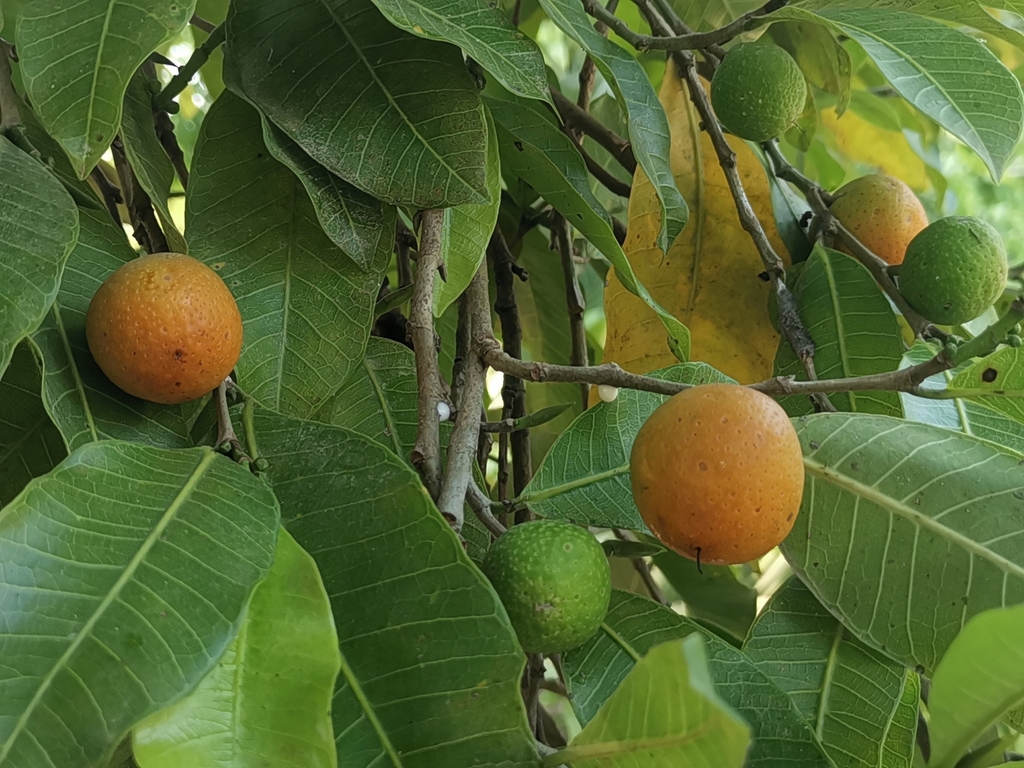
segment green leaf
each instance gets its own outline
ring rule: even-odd
[[[110,274],[136,255],[127,242],[123,230],[115,226],[108,212],[79,209],[80,232],[78,241],[67,262],[58,294],[43,322],[30,338],[42,358],[43,378],[43,401],[71,451],[93,440],[124,439],[165,448],[190,448],[189,425],[199,403],[187,403],[176,406],[159,405],[128,395],[113,384],[102,372],[89,351],[86,335],[86,314],[93,295]]]
[[[192,16],[195,0],[85,0],[70,5],[63,0],[33,0],[25,3],[18,22],[16,39],[21,70],[28,96],[43,125],[67,153],[79,178],[85,178],[109,146],[120,127],[123,98],[131,76],[156,48],[182,30]]]
[[[803,584],[791,578],[774,596],[751,629],[743,651],[768,677],[789,694],[838,768],[898,768],[910,768],[917,720],[916,700],[912,712],[901,707],[908,684],[917,692],[916,675],[850,636],[846,629],[819,604]],[[887,738],[897,716],[903,717],[896,730],[903,743],[892,743]],[[908,758],[898,762],[886,755],[891,750]]]
[[[987,166],[993,179],[998,182],[1024,126],[1024,94],[1018,81],[982,43],[958,30],[914,14],[886,9],[851,9],[833,7],[818,10],[817,17],[825,20],[860,44],[896,90],[920,111],[933,119],[974,150]],[[813,20],[816,15],[801,9],[784,9],[779,15]]]
[[[751,742],[749,726],[718,696],[712,683],[702,638],[695,634],[680,640],[673,640],[651,648],[633,667],[606,703],[568,747],[547,762],[554,765],[557,758],[577,768],[631,768],[642,759],[644,764],[685,765],[691,768],[742,768]]]
[[[261,115],[261,122],[265,144],[273,156],[292,170],[303,184],[313,204],[321,226],[328,237],[363,269],[370,270],[392,251],[395,235],[396,209],[373,198],[332,173],[314,160],[281,130]]]
[[[316,560],[332,606],[343,658],[334,698],[333,721],[338,753],[344,764],[365,766],[383,764],[413,768],[471,765],[536,766],[538,762],[519,690],[524,658],[496,594],[471,562],[454,532],[437,510],[412,469],[383,446],[349,430],[257,412],[256,425],[261,447],[271,464],[270,479],[281,504],[286,527]]]
[[[884,743],[882,763],[883,768],[909,768],[914,765],[919,714],[921,687],[921,678],[917,673],[908,671],[902,698],[891,721]]]
[[[65,263],[78,237],[78,219],[77,210],[70,196],[60,183],[44,166],[16,147],[5,136],[0,136],[0,252],[4,253],[0,265],[0,377],[9,364],[15,348],[22,339],[37,328],[56,297]]]
[[[865,267],[851,257],[817,244],[812,252],[793,289],[802,319],[816,344],[814,363],[819,379],[843,378],[889,372],[898,369],[903,353],[903,343],[895,315],[889,302]],[[834,393],[828,397],[839,410],[873,413],[896,416],[901,415],[899,396],[893,392]],[[801,365],[790,345],[783,339],[779,345],[775,363],[776,375],[794,375],[800,380],[807,379]],[[808,397],[789,397],[781,402],[791,415],[804,415],[814,411]]]
[[[242,389],[272,409],[306,417],[317,411],[360,362],[367,342],[376,298],[390,254],[378,253],[371,270],[362,270],[325,236],[301,181],[267,152],[257,111],[236,95],[225,93],[215,102],[204,121],[196,148],[186,205],[192,254],[217,269],[234,293],[244,320],[245,342],[237,368]]]
[[[688,221],[689,210],[676,185],[670,164],[670,136],[668,120],[648,77],[640,63],[628,52],[596,31],[582,4],[573,0],[539,0],[549,18],[566,34],[574,39],[591,55],[597,67],[628,114],[629,138],[638,163],[655,188],[661,209],[661,229],[657,245],[665,253]]]
[[[26,343],[16,348],[9,366],[0,382],[0,506],[9,503],[32,478],[45,474],[67,455],[60,433],[51,421],[40,398],[41,372],[30,345]]]
[[[409,35],[393,27],[369,0],[237,0],[231,4],[225,53],[225,82],[252,102],[317,162],[369,194],[387,202],[429,208],[488,202],[486,179],[486,132],[483,109],[474,83],[457,48]]]
[[[188,252],[185,239],[177,229],[168,207],[168,197],[175,178],[175,171],[156,134],[151,94],[145,74],[140,70],[130,79],[124,98],[124,110],[120,132],[127,158],[138,179],[140,185],[150,198],[172,250],[181,253]]]
[[[928,675],[969,617],[987,609],[1024,601],[1024,555],[1017,542],[1024,528],[1024,483],[1018,458],[987,443],[943,429],[887,417],[856,414],[819,414],[794,421],[804,450],[806,480],[802,510],[782,547],[787,560],[818,599],[865,643]]]
[[[610,217],[594,196],[589,186],[585,164],[578,150],[554,122],[555,118],[545,106],[531,101],[486,97],[486,102],[498,126],[502,167],[518,174],[574,226],[615,266],[617,275],[625,287],[643,300],[655,311],[669,335],[669,344],[677,358],[684,360],[689,356],[689,330],[656,302],[635,276],[627,258],[613,233]]]
[[[466,204],[444,210],[441,238],[442,257],[446,267],[446,280],[435,279],[434,304],[434,313],[438,318],[467,288],[483,261],[490,238],[497,221],[501,198],[501,175],[497,133],[490,112],[486,114],[488,137],[487,162],[487,185],[491,202],[483,205]]]
[[[980,737],[1010,709],[1024,700],[1024,650],[1019,641],[1024,631],[1024,606],[985,611],[972,618],[948,648],[933,676],[929,700],[931,751],[929,765],[938,768],[952,768],[973,743]]]
[[[346,428],[378,442],[404,459],[408,459],[416,438],[418,414],[417,386],[414,355],[407,347],[389,340],[371,337],[368,342],[365,354],[360,364],[312,418],[317,421]]]
[[[678,640],[695,633],[703,637],[706,646],[710,672],[718,694],[752,729],[753,741],[746,768],[769,768],[773,766],[829,768],[833,764],[822,752],[811,730],[789,697],[737,649],[703,629],[693,621],[640,596],[613,590],[610,608],[601,630],[584,645],[563,655],[563,665],[571,691],[572,706],[582,725],[591,721],[640,658],[652,648],[670,640]]]
[[[330,719],[331,699],[340,664],[337,638],[327,596],[313,560],[285,530],[279,534],[273,565],[265,580],[255,589],[238,633],[216,666],[187,698],[143,721],[133,733],[135,756],[141,768],[248,768],[257,764],[262,768],[291,768],[298,764],[312,768],[333,768],[338,764]]]
[[[957,431],[989,441],[1020,454],[1024,455],[1024,424],[1012,414],[1008,415],[988,406],[993,405],[999,408],[1014,409],[1012,398],[992,397],[936,399],[918,397],[907,393],[901,393],[901,397],[905,418]],[[922,385],[930,389],[941,389],[951,386],[953,378],[972,366],[972,362],[967,362],[956,369],[938,374],[926,380]],[[938,350],[919,340],[904,356],[904,366],[924,362],[932,358]],[[975,372],[979,377],[988,368],[987,364]]]
[[[1024,423],[1024,352],[1023,348],[1004,347],[989,355],[975,362],[954,375],[949,384],[952,389],[971,391],[976,394],[976,402],[1000,413],[1019,423]]]
[[[599,403],[581,414],[557,440],[520,497],[523,502],[528,502],[538,515],[593,526],[647,531],[633,500],[629,478],[629,456],[635,436],[646,419],[665,400],[663,396],[641,391],[622,389],[613,403]],[[693,384],[732,381],[705,363],[686,363],[663,369],[650,375],[667,380]]]
[[[459,46],[509,90],[527,98],[550,101],[550,96],[544,62],[540,49],[528,36],[513,25],[500,6],[481,0],[374,0],[375,4],[394,25],[418,36],[450,43]]]
[[[235,633],[253,587],[271,567],[279,520],[277,504],[267,485],[243,467],[209,449],[163,450],[117,440],[85,445],[47,475],[32,481],[0,514],[0,613],[5,617],[0,634],[5,659],[0,672],[0,763],[16,768],[47,765],[86,766],[101,764],[136,722],[190,692],[212,668]]]

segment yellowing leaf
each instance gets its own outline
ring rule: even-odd
[[[758,278],[764,267],[748,234],[741,227],[729,189],[707,134],[699,129],[700,120],[672,64],[662,82],[660,99],[668,116],[672,134],[671,162],[677,185],[691,208],[690,222],[665,255],[656,245],[660,225],[658,202],[651,184],[638,168],[630,200],[628,234],[624,247],[638,279],[645,284],[657,301],[691,329],[691,360],[706,362],[740,382],[749,383],[770,377],[778,339],[766,311],[771,286]],[[642,374],[677,362],[665,342],[664,330],[639,299],[627,292],[615,276],[606,288],[605,303],[608,332],[604,360]],[[774,225],[768,182],[759,162],[745,142],[730,136],[744,188],[776,251],[788,262],[788,255]]]
[[[923,191],[930,186],[923,161],[915,154],[902,133],[885,129],[865,119],[851,110],[838,119],[830,108],[820,113],[822,131],[831,135],[833,145],[850,159],[876,168],[883,173],[899,178],[914,190]]]

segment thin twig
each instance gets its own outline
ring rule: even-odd
[[[400,286],[413,284],[413,277],[411,253],[415,251],[417,246],[416,237],[403,222],[401,218],[397,218],[396,225],[395,251],[398,276],[398,282]]]
[[[571,348],[570,364],[576,366],[587,366],[589,362],[586,334],[584,319],[585,303],[576,274],[571,236],[570,225],[561,215],[556,215],[552,228],[552,245],[559,253],[562,270],[570,330]],[[587,407],[589,400],[589,385],[583,382],[580,386],[583,409]]]
[[[636,173],[637,163],[631,145],[627,140],[619,136],[589,113],[579,108],[577,104],[555,89],[550,92],[558,112],[565,124],[573,130],[577,130],[590,137],[607,151],[631,174]]]
[[[607,189],[613,193],[625,198],[629,198],[631,194],[631,185],[618,179],[598,163],[585,149],[581,144],[577,143],[577,148],[583,158],[588,171]]]
[[[228,388],[233,387],[233,381],[228,377],[220,383],[214,393],[217,411],[217,427],[216,450],[228,456],[233,460],[247,467],[251,467],[252,459],[242,446],[232,423],[227,397]]]
[[[491,534],[496,538],[505,533],[506,529],[493,515],[491,511],[491,501],[472,479],[468,483],[466,499],[478,519]]]
[[[179,179],[183,189],[187,189],[189,178],[189,173],[185,161],[183,152],[177,140],[172,120],[167,112],[154,104],[153,109],[155,132]],[[156,68],[152,62],[148,61],[143,65],[143,74],[149,82],[158,82]]]
[[[589,111],[592,93],[596,77],[596,67],[594,59],[588,54],[585,59],[580,71],[578,78],[579,87],[578,91],[577,104],[583,111]],[[601,21],[597,21],[594,26],[595,30],[603,36],[607,37],[609,30],[608,26]],[[605,10],[614,15],[618,5],[619,0],[608,0]],[[577,135],[573,137],[578,141],[581,136]]]
[[[217,25],[204,19],[196,14],[193,14],[190,20],[190,24],[210,35],[215,30]]]
[[[437,504],[440,512],[449,520],[456,531],[460,531],[463,525],[464,505],[468,486],[472,479],[472,466],[477,450],[480,428],[479,412],[484,390],[486,367],[478,355],[473,353],[467,340],[467,353],[463,371],[464,377],[459,387],[456,403],[457,411],[455,425],[449,440],[446,465]],[[482,323],[481,318],[489,316],[490,312],[487,279],[487,263],[481,265],[465,292],[459,320],[460,324],[467,326],[471,336]]]
[[[442,398],[442,388],[439,370],[433,318],[433,300],[435,280],[441,260],[441,236],[444,218],[443,210],[432,209],[423,212],[421,223],[421,248],[415,276],[408,325],[408,332],[414,348],[418,387],[418,431],[411,458],[431,496],[437,500],[440,490],[440,442],[438,404]]]
[[[531,730],[535,736],[541,735],[539,716],[539,698],[540,682],[544,677],[544,656],[539,653],[527,653],[527,662],[521,685],[521,691],[526,708],[527,717]]]
[[[20,110],[20,100],[13,85],[11,61],[12,46],[5,41],[0,39],[0,134],[6,134],[8,130],[22,125]]]
[[[665,606],[670,606],[671,602],[667,600],[663,592],[654,579],[648,563],[643,557],[631,558],[633,566],[643,582],[653,600]],[[625,541],[637,541],[636,536],[629,531],[624,529],[612,529],[617,537]]]
[[[210,31],[209,37],[199,47],[195,49],[187,62],[181,66],[165,87],[154,99],[154,108],[169,112],[178,110],[173,100],[187,88],[193,78],[199,70],[209,59],[215,49],[225,41],[225,25],[221,24]]]
[[[90,173],[90,178],[92,178],[98,189],[105,205],[112,218],[117,226],[121,228],[122,222],[118,205],[124,202],[120,190],[107,176],[102,167],[98,164]]]
[[[149,197],[139,182],[126,156],[121,136],[117,135],[112,143],[111,148],[124,199],[133,228],[136,241],[149,253],[160,253],[169,251],[167,239],[158,222]]]

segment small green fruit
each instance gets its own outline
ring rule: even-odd
[[[1007,282],[1007,255],[1001,237],[991,225],[977,218],[960,216],[940,219],[923,229],[909,244],[899,275],[899,289],[910,305],[925,318],[940,325],[953,325],[969,322],[983,313],[1002,294]]]
[[[611,592],[610,569],[602,547],[586,529],[561,521],[541,520],[515,526],[497,540],[487,553],[482,568],[502,600],[523,649],[531,653],[556,653],[578,646],[597,631],[607,611]]]
[[[802,72],[795,61],[785,50],[771,43],[757,42],[737,45],[728,52],[712,79],[711,99],[714,110],[721,123],[731,132],[742,139],[759,142],[776,138],[794,124],[804,109],[806,97],[806,85]]]

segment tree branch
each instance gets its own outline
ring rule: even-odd
[[[194,13],[190,20],[190,24],[210,35],[216,28],[216,25],[195,14]]]
[[[617,135],[592,115],[582,109],[558,90],[552,89],[551,93],[556,107],[565,125],[588,136],[605,149],[631,174],[636,173],[637,163],[630,144],[627,140]]]
[[[225,41],[225,25],[221,24],[210,31],[209,37],[199,47],[195,49],[187,62],[181,66],[165,87],[154,99],[154,108],[172,113],[177,111],[178,107],[173,100],[187,88],[193,78],[199,70],[209,59],[215,49]]]
[[[121,136],[117,134],[112,143],[111,148],[124,199],[133,228],[136,241],[150,254],[166,252],[170,249],[166,237],[158,222],[149,197],[139,182],[126,156]]]
[[[491,501],[472,479],[467,487],[467,500],[478,519],[496,539],[506,532],[506,528],[494,516],[491,511]]]
[[[434,499],[438,498],[441,483],[438,403],[442,401],[442,392],[433,319],[433,301],[435,280],[441,261],[441,236],[444,215],[443,210],[433,209],[423,212],[421,222],[420,255],[417,265],[408,324],[408,332],[414,348],[418,388],[418,422],[417,437],[411,456],[412,462],[419,472],[427,489]]]
[[[124,203],[120,189],[109,179],[104,171],[102,166],[99,164],[93,168],[90,174],[99,191],[104,203],[114,222],[120,228],[122,224],[120,212],[118,208],[118,204]]]
[[[628,199],[631,194],[631,185],[618,179],[598,163],[583,147],[580,143],[574,142],[583,159],[588,170],[597,180],[601,184],[612,193]]]
[[[585,303],[576,274],[570,230],[570,224],[560,215],[556,215],[551,229],[553,242],[559,253],[562,269],[568,316],[570,328],[571,352],[570,363],[575,366],[588,366],[589,360],[584,320]],[[589,401],[589,384],[580,384],[583,409],[587,408]]]

